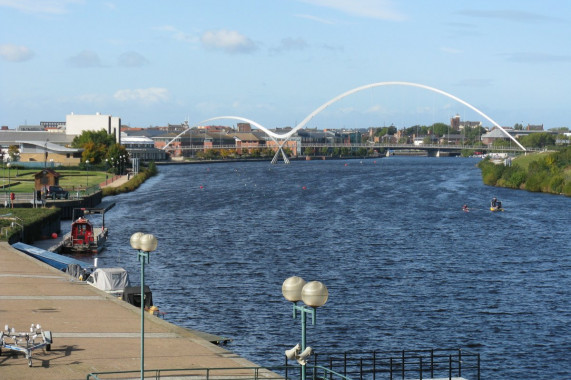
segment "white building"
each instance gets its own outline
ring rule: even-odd
[[[122,144],[126,149],[131,159],[139,159],[142,161],[162,161],[166,160],[166,153],[164,150],[155,148],[155,144],[153,140],[144,136],[127,136],[124,132],[121,141],[122,139]]]
[[[97,131],[104,130],[109,134],[114,135],[117,143],[121,144],[121,136],[120,132],[121,120],[119,117],[114,117],[110,115],[101,115],[99,112],[94,115],[76,115],[72,113],[66,116],[66,135],[80,135],[84,131]]]

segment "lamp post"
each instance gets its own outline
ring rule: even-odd
[[[145,314],[144,305],[144,269],[145,263],[149,263],[150,252],[155,251],[158,244],[157,240],[154,235],[137,232],[131,236],[130,241],[132,248],[138,251],[138,259],[141,264],[141,297],[140,301],[141,313],[141,366],[140,364],[141,372],[141,380],[144,379],[144,312]]]
[[[324,305],[328,298],[328,291],[325,285],[318,281],[307,282],[300,277],[294,276],[285,280],[282,285],[282,294],[286,300],[293,302],[293,318],[296,319],[298,311],[300,312],[302,333],[301,348],[302,354],[306,352],[306,314],[310,314],[312,318],[312,325],[316,324],[316,309]],[[302,380],[306,379],[305,357],[302,361],[298,360],[302,366]],[[297,302],[302,300],[305,305],[298,305]],[[309,348],[309,354],[312,348]]]
[[[8,170],[9,183],[8,184],[8,189],[10,189],[11,185],[10,166],[11,167],[10,161],[8,161],[6,165]],[[10,202],[9,200],[10,204],[9,202],[10,208],[12,205],[12,201],[10,196]]]
[[[87,160],[85,161],[86,165],[86,192],[88,187],[88,170],[89,160]]]

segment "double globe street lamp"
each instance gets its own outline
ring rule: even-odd
[[[130,243],[132,248],[138,251],[138,259],[141,264],[141,285],[140,283],[141,293],[140,303],[141,311],[141,362],[140,366],[141,370],[141,379],[144,379],[144,316],[145,312],[144,308],[145,304],[144,277],[144,271],[145,263],[149,263],[150,252],[155,251],[157,247],[158,242],[154,235],[150,234],[145,234],[141,232],[135,232],[130,239]]]
[[[305,366],[307,357],[312,353],[311,347],[306,347],[306,314],[310,314],[312,318],[312,325],[316,324],[316,309],[322,306],[327,302],[328,296],[328,291],[325,285],[318,281],[306,282],[302,277],[294,276],[285,280],[282,285],[282,293],[285,299],[293,303],[293,318],[296,319],[298,311],[300,312],[302,333],[301,346],[297,345],[293,348],[285,352],[288,359],[296,359],[302,366],[301,374],[302,380],[305,380],[306,376]],[[299,300],[303,301],[304,305],[297,305]]]

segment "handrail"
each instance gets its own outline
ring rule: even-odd
[[[145,378],[147,374],[157,380],[161,379],[161,376],[201,376],[201,379],[207,380],[212,379],[220,380],[224,379],[243,380],[255,380],[260,379],[269,380],[274,379],[287,380],[292,378],[287,376],[289,368],[289,373],[301,372],[301,366],[277,366],[273,367],[224,367],[202,368],[185,368],[179,369],[175,368],[165,369],[144,369]],[[311,372],[313,370],[313,379],[334,380],[338,379],[345,380],[351,380],[351,378],[325,367],[321,366],[313,366],[307,365],[306,369]],[[102,380],[106,378],[114,378],[118,375],[140,374],[140,370],[131,370],[127,371],[94,372],[87,374],[86,380]],[[285,371],[285,377],[273,371]],[[319,372],[324,373],[319,377]]]

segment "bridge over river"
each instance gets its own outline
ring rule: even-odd
[[[305,148],[311,148],[320,149],[324,148],[333,149],[339,148],[356,149],[361,149],[361,148],[377,150],[381,152],[392,151],[415,151],[421,153],[425,153],[429,156],[437,156],[441,153],[450,156],[455,156],[460,155],[462,150],[472,150],[476,152],[489,153],[493,152],[500,153],[510,153],[523,152],[518,146],[507,146],[503,147],[495,146],[468,145],[446,144],[423,144],[417,145],[413,144],[393,143],[326,143],[298,142],[301,151]],[[207,148],[203,145],[196,145],[182,146],[178,147],[179,150],[202,151],[208,149],[226,149],[230,150],[239,149],[261,149],[267,147],[261,146],[254,147],[238,146],[231,144],[220,144],[218,145],[213,145]],[[542,151],[538,148],[526,148],[527,152]],[[275,146],[271,146],[267,148],[278,148]]]

